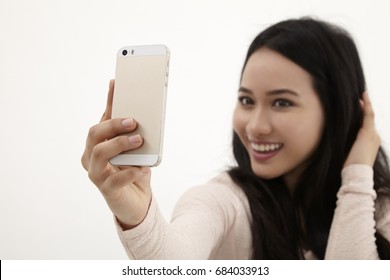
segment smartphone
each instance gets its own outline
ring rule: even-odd
[[[136,130],[128,135],[136,134],[140,134],[144,140],[143,144],[140,148],[133,150],[124,152],[114,157],[110,161],[111,164],[121,166],[156,166],[161,162],[162,156],[165,112],[168,79],[169,61],[170,53],[168,48],[163,45],[144,45],[142,46],[128,46],[120,48],[117,53],[114,94],[112,109],[112,118],[134,118],[138,125]]]

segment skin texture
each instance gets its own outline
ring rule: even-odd
[[[364,164],[373,167],[381,142],[380,137],[376,130],[375,125],[375,114],[368,93],[364,92],[362,97],[361,104],[362,109],[364,113],[364,117],[361,129],[359,131],[357,137],[346,161],[344,167],[355,164]]]

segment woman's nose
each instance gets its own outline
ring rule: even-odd
[[[250,117],[250,119],[247,125],[247,133],[253,137],[258,138],[264,135],[268,135],[272,132],[272,128],[269,116],[265,110],[259,109],[258,108]]]

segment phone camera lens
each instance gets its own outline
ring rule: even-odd
[[[127,50],[123,50],[122,53],[122,55],[126,56],[128,52]]]

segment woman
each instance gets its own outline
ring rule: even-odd
[[[309,18],[284,21],[270,27],[258,35],[250,46],[243,68],[236,108],[233,117],[233,149],[238,165],[207,183],[187,191],[176,205],[171,223],[166,222],[159,211],[150,186],[150,169],[143,167],[118,168],[110,165],[107,160],[120,152],[141,147],[143,139],[141,135],[128,138],[122,134],[136,129],[136,121],[132,119],[110,119],[114,83],[111,81],[106,111],[101,122],[90,130],[82,162],[90,177],[102,193],[116,218],[119,235],[130,258],[141,259],[331,259],[367,259],[390,258],[390,176],[389,167],[374,125],[374,114],[365,87],[364,77],[356,47],[346,32],[330,24]]]

